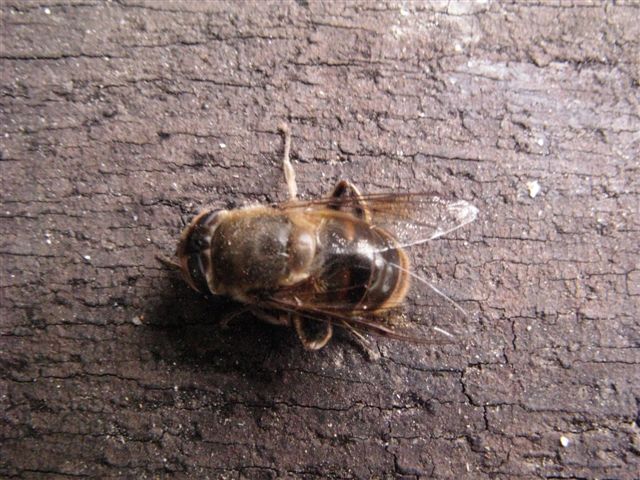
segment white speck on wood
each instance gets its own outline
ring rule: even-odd
[[[541,190],[541,187],[537,180],[533,180],[526,183],[529,193],[530,198],[534,198],[538,195]]]

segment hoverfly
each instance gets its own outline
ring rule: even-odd
[[[394,330],[391,313],[403,303],[412,278],[426,283],[438,293],[443,294],[412,272],[406,248],[438,238],[474,221],[478,209],[466,201],[447,202],[437,197],[424,194],[378,194],[362,195],[352,183],[341,179],[328,197],[309,201],[298,199],[295,173],[290,161],[291,134],[286,124],[278,128],[284,135],[283,171],[289,194],[289,201],[269,206],[253,205],[231,210],[207,209],[198,214],[182,232],[177,248],[177,262],[164,260],[180,270],[185,281],[196,291],[228,297],[245,305],[256,317],[273,324],[293,327],[305,349],[314,350],[324,347],[332,337],[334,326],[344,327],[363,342],[362,332],[367,332],[404,340],[434,343],[430,340],[401,334]]]

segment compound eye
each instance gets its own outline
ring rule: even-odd
[[[217,209],[204,214],[196,220],[192,227],[192,230],[186,244],[186,254],[192,254],[201,252],[209,247],[212,229],[218,221],[218,216],[221,210]]]
[[[191,254],[200,252],[207,247],[207,242],[203,235],[204,232],[201,232],[201,229],[197,229],[191,235],[188,242],[187,253]]]
[[[218,221],[218,217],[222,209],[215,209],[210,211],[199,219],[198,218],[197,226],[204,228],[209,228],[213,226]]]
[[[193,283],[197,290],[203,293],[208,292],[208,284],[206,278],[206,266],[202,254],[194,253],[188,257],[188,273]]]

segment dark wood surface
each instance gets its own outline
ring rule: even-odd
[[[1,244],[0,403],[1,414],[0,477],[246,478],[635,478],[640,464],[639,416],[640,388],[639,150],[639,3],[539,3],[271,2],[40,1],[1,1]],[[476,223],[415,252],[416,271],[460,302],[470,316],[435,312],[428,290],[407,304],[406,317],[421,328],[432,325],[457,333],[453,344],[427,347],[373,338],[380,360],[372,361],[344,334],[320,352],[304,352],[292,331],[245,318],[224,330],[218,325],[230,306],[196,294],[154,260],[156,253],[171,254],[184,221],[203,206],[276,201],[285,197],[279,162],[283,145],[275,127],[284,120],[290,124],[300,192],[307,198],[323,195],[340,178],[349,178],[364,191],[432,191],[473,202],[482,212]]]

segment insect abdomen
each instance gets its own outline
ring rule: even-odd
[[[379,309],[395,306],[403,300],[409,283],[406,271],[408,267],[408,257],[397,245],[394,239],[385,231],[371,226],[363,222],[355,222],[349,218],[333,218],[325,225],[322,244],[324,257],[322,270],[319,279],[327,304],[335,304],[341,307],[351,306],[353,310],[366,310],[372,312]]]

